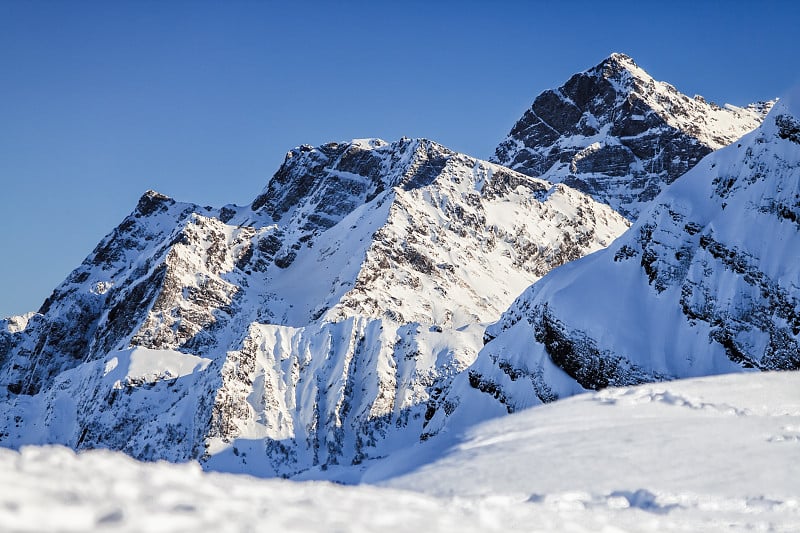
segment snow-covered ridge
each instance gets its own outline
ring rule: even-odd
[[[473,387],[484,392],[484,400],[509,411],[586,389],[729,372],[800,369],[800,135],[796,91],[777,102],[761,127],[729,146],[711,154],[665,190],[641,216],[633,227],[606,249],[556,269],[522,294],[485,336],[488,342],[469,371]]]
[[[775,101],[756,102],[743,107],[727,104],[720,106],[698,95],[691,98],[681,93],[673,86],[666,82],[656,80],[634,62],[632,58],[624,54],[614,53],[608,59],[602,75],[616,85],[620,97],[626,93],[629,99],[641,99],[670,126],[689,134],[702,144],[714,150],[722,148],[757,127],[769,111]],[[585,72],[588,75],[597,74],[598,66]],[[631,120],[636,120],[640,117],[632,116]],[[615,69],[613,63],[622,68]]]
[[[104,379],[113,381],[114,387],[118,389],[122,388],[123,384],[128,385],[139,383],[152,383],[162,380],[173,380],[206,369],[211,360],[171,350],[155,350],[138,347],[111,353],[106,360],[104,367]]]
[[[570,185],[613,207],[632,220],[667,185],[694,166],[705,155],[732,142],[759,125],[774,102],[760,102],[743,108],[730,105],[720,107],[699,96],[692,98],[680,93],[670,84],[655,80],[628,56],[616,53],[587,71],[574,75],[561,88],[546,91],[538,96],[531,107],[513,127],[506,140],[499,145],[493,160],[526,174]]]
[[[0,320],[0,323],[5,330],[9,333],[16,333],[23,330],[27,327],[28,321],[37,313],[33,312],[30,312],[23,315],[13,316]]]
[[[133,213],[111,232],[26,323],[0,330],[0,401],[4,401],[0,427],[1,444],[61,443],[80,449],[102,447],[119,449],[141,459],[200,460],[209,468],[288,476],[311,469],[358,464],[436,435],[427,423],[436,410],[452,414],[456,406],[440,402],[452,379],[471,365],[481,347],[484,323],[495,321],[518,293],[554,267],[608,245],[629,226],[621,216],[582,193],[452,151],[430,140],[406,138],[390,143],[375,139],[295,148],[261,194],[248,206],[226,206],[216,209],[181,203],[149,190]]]

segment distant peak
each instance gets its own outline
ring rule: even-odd
[[[361,138],[348,141],[337,141],[325,143],[319,146],[314,146],[309,144],[305,144],[295,147],[286,153],[285,162],[304,153],[319,151],[324,153],[328,153],[339,150],[345,150],[351,148],[355,148],[371,150],[387,146],[389,143],[379,138]]]
[[[364,138],[360,139],[353,139],[349,144],[360,147],[370,149],[378,148],[387,145],[388,143],[382,139],[378,138]]]
[[[357,138],[347,141],[336,141],[323,144],[320,148],[330,149],[357,148],[370,150],[380,148],[388,145],[388,142],[379,138]]]
[[[169,197],[163,194],[151,189],[148,189],[142,196],[142,198],[153,199],[158,199],[162,200],[169,199]]]
[[[454,152],[429,139],[403,137],[391,143],[377,138],[356,139],[346,142],[331,142],[319,146],[303,145],[289,151],[284,162],[270,181],[265,189],[251,204],[251,211],[266,210],[276,221],[313,194],[329,187],[341,187],[342,179],[353,181],[353,176],[360,176],[367,185],[362,192],[369,201],[385,189],[401,185],[406,189],[427,185],[439,175],[447,160]],[[348,186],[354,190],[359,186]]]

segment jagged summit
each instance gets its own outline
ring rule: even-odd
[[[431,140],[403,138],[390,144],[380,139],[358,139],[344,143],[330,143],[317,147],[305,145],[296,148],[287,153],[284,163],[270,181],[267,187],[251,204],[252,211],[268,213],[276,222],[283,219],[308,196],[312,196],[316,203],[314,207],[324,216],[327,203],[338,195],[347,195],[359,201],[369,201],[382,192],[397,186],[407,189],[427,185],[439,174],[446,160],[455,153]]]
[[[631,219],[668,184],[687,171],[708,153],[732,142],[757,126],[773,102],[766,102],[743,108],[728,105],[720,107],[698,96],[691,98],[680,93],[668,83],[656,81],[627,55],[615,53],[594,67],[573,76],[560,88],[543,92],[514,126],[506,139],[498,146],[493,160],[523,173],[572,186],[611,206]]]
[[[172,205],[176,202],[168,196],[153,190],[148,190],[140,197],[135,210],[135,214],[145,216],[149,215],[158,209],[164,206]]]
[[[631,64],[636,65],[632,57],[624,53],[618,52],[611,52],[604,62],[616,62],[622,64]]]

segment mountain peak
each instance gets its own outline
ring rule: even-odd
[[[158,210],[175,203],[175,201],[169,197],[153,190],[148,190],[142,195],[137,204],[135,213],[146,216]]]
[[[553,272],[528,290],[486,334],[490,340],[521,324],[507,339],[516,340],[520,328],[532,328],[538,343],[517,354],[528,362],[536,360],[559,365],[585,388],[750,369],[783,370],[800,368],[800,272],[796,258],[800,245],[800,123],[795,116],[798,108],[792,101],[798,90],[779,100],[761,127],[708,157],[671,185],[641,214],[634,226],[605,250]],[[624,326],[613,335],[602,334],[614,325],[635,323],[635,331]],[[587,307],[586,302],[608,302],[617,299],[625,305]],[[494,346],[486,353],[507,353],[501,346]]]
[[[613,52],[602,62],[615,62],[621,64],[629,64],[636,65],[632,57],[626,54],[618,52]]]
[[[555,182],[563,182],[609,205],[627,217],[635,219],[642,208],[667,185],[694,166],[705,155],[734,141],[760,124],[770,103],[742,108],[728,105],[721,107],[700,97],[689,98],[667,83],[656,81],[627,55],[614,53],[591,69],[574,75],[561,87],[542,92],[496,150],[494,161],[526,174]]]
[[[596,76],[612,82],[616,90],[624,93],[628,93],[640,90],[642,85],[648,85],[655,82],[652,76],[643,69],[629,56],[625,54],[615,52],[602,61],[598,65],[581,74]],[[635,79],[639,83],[634,83]]]
[[[43,439],[80,448],[103,447],[121,449],[141,459],[202,460],[208,468],[249,470],[266,475],[290,475],[309,469],[359,463],[436,434],[426,425],[455,375],[469,367],[482,346],[483,324],[498,318],[515,296],[554,267],[607,246],[629,226],[621,216],[579,192],[454,152],[430,140],[403,138],[391,143],[372,138],[294,148],[262,194],[251,206],[215,209],[179,203],[149,190],[136,208],[54,292],[36,316],[0,324],[0,445],[22,445],[32,434],[25,430],[44,420]],[[52,420],[45,414],[71,398]],[[16,402],[19,394],[37,397],[31,402]],[[457,404],[440,406],[450,413]]]

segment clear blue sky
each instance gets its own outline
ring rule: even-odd
[[[363,137],[427,137],[477,157],[486,158],[540,91],[562,84],[571,74],[589,68],[615,50],[629,54],[655,78],[668,81],[687,94],[701,94],[718,103],[743,104],[776,96],[800,81],[800,55],[796,38],[800,22],[800,2],[679,2],[474,2],[470,1],[336,2],[88,2],[0,0],[0,317],[35,310],[58,283],[132,210],[142,192],[151,188],[181,200],[210,205],[247,204],[260,192],[292,146]]]

